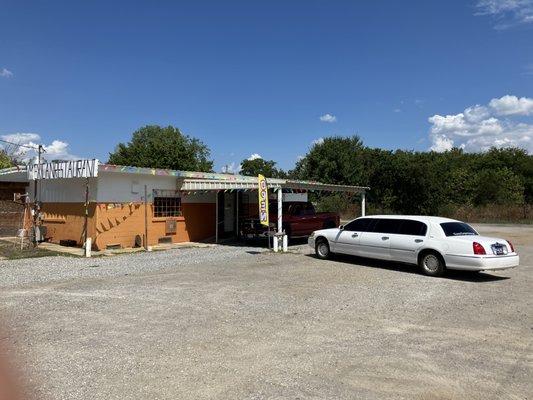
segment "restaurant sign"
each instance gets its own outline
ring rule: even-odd
[[[96,159],[82,159],[80,160],[58,161],[53,161],[48,163],[36,164],[32,164],[28,166],[28,180],[45,179],[58,179],[81,178],[89,178],[98,176],[98,169],[99,161]]]

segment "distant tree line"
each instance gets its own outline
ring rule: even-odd
[[[481,153],[467,153],[460,149],[454,149],[443,153],[396,150],[395,151],[366,147],[358,136],[346,137],[328,137],[311,147],[306,155],[298,161],[293,171],[284,171],[277,167],[276,161],[259,158],[242,161],[240,174],[256,176],[260,173],[268,177],[297,179],[339,184],[366,186],[371,188],[367,195],[370,211],[408,214],[457,215],[457,209],[472,209],[484,207],[489,214],[495,210],[510,208],[526,210],[533,202],[533,157],[524,150],[516,148],[494,149]],[[108,161],[115,164],[203,171],[212,171],[213,163],[209,158],[209,148],[199,140],[182,134],[176,127],[147,126],[135,132],[131,141],[125,144],[121,143],[111,155]],[[338,194],[315,197],[323,209],[338,211],[354,203],[354,199]]]
[[[447,152],[420,152],[399,150],[393,151],[366,147],[357,136],[352,137],[331,137],[313,146],[305,157],[299,161],[290,176],[296,179],[316,180],[330,183],[369,186],[371,189],[368,194],[369,203],[376,208],[389,212],[409,214],[451,215],[459,207],[474,207],[491,205],[500,206],[521,206],[533,203],[533,157],[524,150],[516,148],[495,149],[481,153],[467,153],[460,149],[453,149]]]

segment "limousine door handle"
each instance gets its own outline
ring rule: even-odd
[[[358,234],[356,233],[354,233],[351,235],[353,238],[358,237]]]
[[[387,240],[390,238],[386,236],[384,236],[383,235],[382,240]]]
[[[420,243],[424,241],[421,239],[415,239],[416,244],[417,243]]]

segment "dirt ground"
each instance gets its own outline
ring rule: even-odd
[[[445,278],[431,278],[418,274],[415,267],[343,257],[330,261],[316,260],[305,245],[292,247],[290,254],[271,254],[253,247],[221,246],[205,249],[180,249],[161,252],[133,254],[90,260],[58,257],[29,260],[0,261],[0,314],[4,322],[0,342],[17,362],[27,384],[27,392],[39,399],[276,399],[531,399],[533,391],[533,226],[483,225],[477,227],[482,234],[499,236],[513,241],[521,255],[521,267],[511,270],[489,273],[450,272]]]

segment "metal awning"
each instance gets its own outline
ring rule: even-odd
[[[258,190],[258,184],[257,179],[252,179],[221,180],[213,179],[183,179],[178,182],[178,189],[189,192],[200,191],[240,190]],[[328,192],[363,193],[370,188],[367,187],[341,185],[325,184],[317,182],[311,182],[275,179],[267,179],[269,188],[275,190],[280,189],[284,189],[308,191],[326,191]]]

